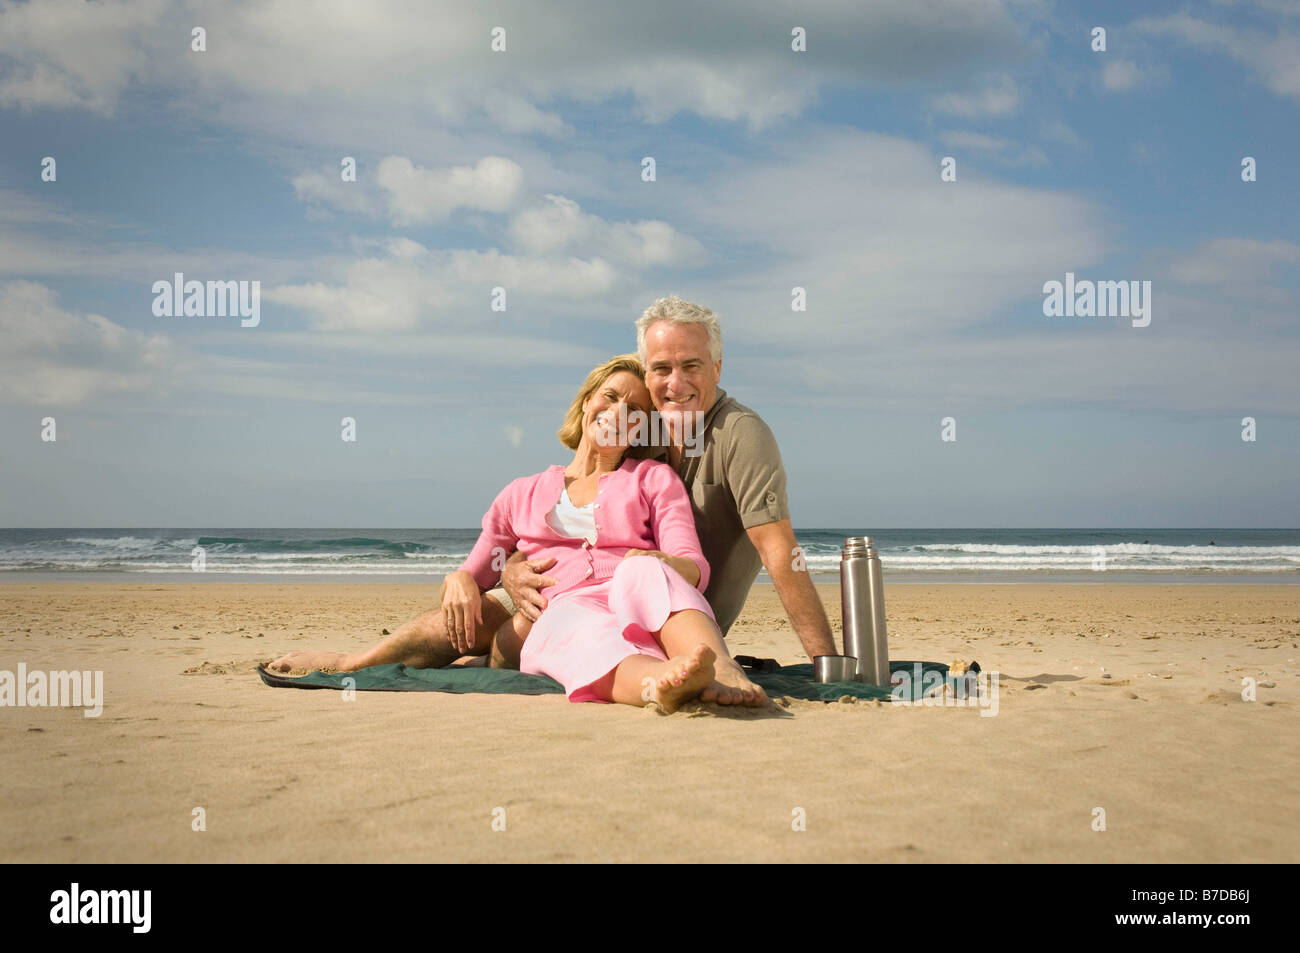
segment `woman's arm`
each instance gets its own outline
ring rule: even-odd
[[[682,556],[674,556],[658,550],[651,550],[629,549],[624,558],[642,555],[649,555],[658,558],[673,568],[692,586],[697,586],[701,573],[699,565],[692,559]]]
[[[690,502],[686,489],[678,476],[668,465],[655,462],[646,462],[640,465],[648,468],[643,486],[651,517],[650,522],[658,550],[651,553],[658,555],[675,568],[683,577],[700,591],[705,591],[709,577],[709,566],[701,551]]]
[[[482,591],[493,588],[498,582],[507,557],[516,549],[519,539],[514,529],[512,517],[513,510],[522,491],[521,480],[516,480],[506,486],[497,496],[482,521],[482,531],[471,552],[459,569],[469,573]]]
[[[512,514],[522,488],[521,481],[515,480],[501,491],[482,520],[482,531],[471,552],[461,567],[443,579],[442,604],[448,639],[456,650],[465,653],[473,649],[477,625],[482,625],[481,592],[493,587],[499,578],[507,555],[517,547],[518,539],[513,527]]]

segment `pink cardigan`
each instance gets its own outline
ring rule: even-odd
[[[564,488],[564,466],[556,465],[539,474],[514,480],[502,490],[483,519],[481,535],[461,569],[470,571],[482,591],[497,586],[505,557],[517,548],[531,559],[554,557],[557,563],[543,573],[560,581],[542,592],[549,599],[587,583],[611,578],[628,549],[657,549],[674,556],[688,557],[700,567],[700,577],[696,588],[703,593],[709,580],[709,567],[702,554],[686,489],[670,465],[655,461],[626,459],[618,470],[600,476],[595,504],[596,543],[560,535],[547,523],[547,516],[559,500]]]

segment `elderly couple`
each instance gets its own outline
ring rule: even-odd
[[[740,612],[761,564],[767,569],[807,656],[836,654],[829,623],[808,573],[803,570],[787,509],[785,473],[773,434],[759,416],[718,389],[721,367],[721,331],[713,311],[674,296],[657,300],[637,322],[638,356],[616,357],[589,373],[558,434],[575,453],[571,463],[513,481],[499,494],[482,521],[483,531],[465,563],[444,580],[441,607],[416,617],[369,650],[356,653],[293,652],[272,663],[273,670],[328,668],[347,671],[383,664],[441,668],[469,655],[558,680],[571,701],[601,701],[643,705],[652,701],[671,711],[690,698],[727,705],[763,705],[767,699],[728,653],[723,638]],[[657,410],[669,436],[663,463],[652,459],[627,420],[643,420]]]

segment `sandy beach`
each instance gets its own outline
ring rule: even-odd
[[[1300,664],[1300,589],[1294,586],[890,585],[888,607],[893,659],[972,660],[999,676],[997,715],[961,708],[788,701],[758,713],[692,705],[671,716],[622,706],[572,705],[561,696],[541,697],[362,692],[351,702],[335,691],[272,690],[255,675],[256,665],[295,648],[359,648],[434,603],[435,587],[404,585],[156,584],[0,583],[0,670],[103,670],[103,714],[87,719],[80,708],[0,708],[0,753],[7,768],[0,786],[0,859],[10,862],[555,861],[1114,862],[1294,862],[1300,859]],[[757,586],[728,640],[733,652],[805,662],[771,586]],[[819,587],[838,633],[838,590]],[[1255,701],[1243,700],[1243,678],[1255,680]]]

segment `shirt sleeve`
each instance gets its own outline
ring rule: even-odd
[[[470,554],[458,569],[470,572],[480,589],[486,591],[497,585],[506,559],[517,547],[519,539],[513,528],[512,513],[515,503],[520,497],[518,481],[513,481],[499,493],[482,520],[482,531]]]
[[[644,488],[650,513],[650,524],[659,550],[672,556],[690,558],[699,568],[701,575],[695,587],[701,592],[705,591],[709,580],[710,568],[702,552],[686,487],[671,467],[666,464],[647,462],[642,465],[648,468]]]
[[[724,480],[735,501],[742,525],[745,529],[790,518],[788,505],[786,476],[777,442],[769,427],[757,415],[745,414],[729,424],[727,445],[724,449]]]

